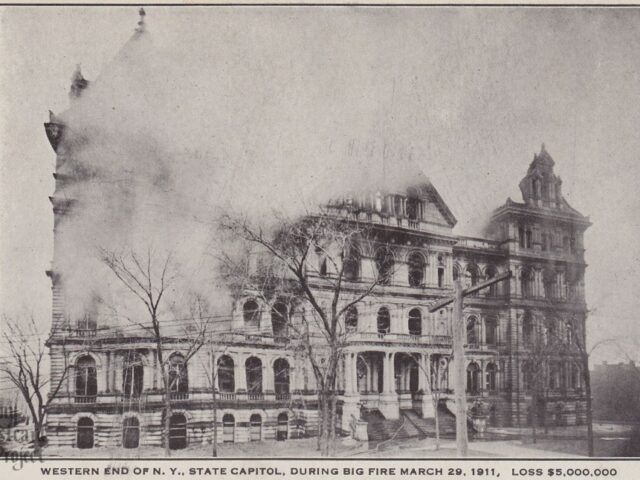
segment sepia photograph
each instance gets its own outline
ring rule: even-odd
[[[220,474],[186,459],[240,459],[244,474],[330,478],[335,464],[268,463],[270,470],[255,471],[259,459],[409,459],[559,459],[565,461],[640,457],[640,295],[634,291],[640,284],[640,7],[415,5],[143,5],[0,6],[0,462],[11,465],[34,463],[42,476],[70,473],[40,468],[57,459],[91,470],[82,460],[175,460],[188,477]],[[473,460],[448,475],[480,478],[501,476]],[[530,461],[514,477],[575,476],[572,470],[538,472]],[[605,463],[579,463],[587,476],[615,477]],[[180,475],[166,465],[154,475]]]

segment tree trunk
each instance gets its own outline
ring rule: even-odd
[[[217,449],[218,437],[217,414],[217,399],[216,395],[215,380],[212,388],[213,410],[213,434],[212,457],[216,458],[218,455]]]
[[[337,401],[336,392],[332,391],[330,395],[329,408],[330,409],[329,414],[330,423],[329,427],[328,444],[328,455],[334,456],[336,451],[336,431],[337,409]]]
[[[163,433],[163,440],[165,455],[170,458],[171,452],[169,441],[170,437],[170,425],[172,412],[171,401],[170,395],[171,395],[170,387],[168,379],[168,375],[165,374],[165,369],[162,365],[162,371],[165,393],[165,419]]]
[[[438,395],[432,395],[434,406],[435,431],[436,435],[435,449],[439,451],[440,445],[440,430],[439,419],[438,406],[439,400]]]
[[[534,396],[532,402],[531,412],[532,434],[532,443],[535,444],[537,443],[537,428],[536,430],[538,415],[538,411],[537,398],[538,397]]]
[[[43,423],[42,421],[35,421],[34,424],[34,454],[39,455],[42,449],[43,445],[42,437]]]

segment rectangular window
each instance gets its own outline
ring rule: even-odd
[[[439,269],[438,267],[438,287],[441,288],[444,286],[444,268],[440,267]]]

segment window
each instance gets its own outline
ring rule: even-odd
[[[419,336],[422,334],[422,317],[421,312],[418,308],[413,308],[409,313],[408,327],[410,335],[414,335]]]
[[[360,273],[360,256],[358,252],[354,247],[350,247],[344,257],[343,274],[344,278],[349,281],[355,281],[359,279]]]
[[[390,317],[389,310],[385,307],[381,307],[378,312],[377,317],[377,333],[384,334],[389,333],[390,329]]]
[[[286,412],[278,414],[277,421],[277,432],[276,439],[279,441],[283,441],[287,439],[288,435],[288,416]]]
[[[530,268],[524,267],[521,272],[520,282],[521,284],[521,295],[526,298],[529,298],[533,296],[533,273]]]
[[[223,443],[234,443],[235,420],[233,415],[229,414],[225,414],[222,419],[223,423]]]
[[[478,345],[479,341],[478,328],[479,330],[479,324],[475,316],[470,316],[467,321],[467,344],[470,346]]]
[[[460,271],[458,266],[456,265],[454,265],[453,270],[453,280],[455,281],[459,280],[460,275],[459,273]]]
[[[519,245],[521,248],[525,248],[525,232],[524,227],[520,226],[518,228],[518,233]]]
[[[355,306],[350,306],[346,313],[345,321],[346,331],[350,333],[357,332],[358,328],[358,312]]]
[[[169,373],[169,385],[171,393],[188,393],[189,388],[188,385],[188,372],[186,363],[184,357],[180,354],[172,354],[168,361]]]
[[[169,448],[173,450],[184,449],[187,445],[187,425],[186,418],[183,414],[175,413],[170,417],[169,424]]]
[[[525,240],[525,247],[527,248],[531,248],[532,246],[532,232],[530,228],[528,228],[526,229]]]
[[[138,448],[139,444],[140,430],[139,420],[135,417],[126,417],[123,422],[123,447],[129,449],[134,448]]]
[[[144,369],[141,357],[138,353],[129,352],[125,360],[123,372],[123,392],[126,397],[139,397],[143,390],[144,380],[143,381],[144,373]]]
[[[443,288],[444,286],[444,275],[445,271],[443,267],[438,267],[437,273],[438,271],[438,286],[439,288]]]
[[[533,342],[533,322],[530,313],[526,312],[523,319],[523,342],[526,346]]]
[[[492,346],[497,345],[497,323],[496,319],[492,318],[485,319],[485,334],[486,344]]]
[[[285,359],[277,359],[274,363],[274,382],[275,392],[276,396],[284,396],[290,394],[290,369],[288,361]]]
[[[76,442],[77,448],[82,449],[89,449],[93,448],[94,444],[94,423],[92,419],[88,417],[83,417],[78,419],[77,426],[77,435]]]
[[[256,301],[253,300],[249,300],[244,303],[243,308],[243,314],[244,322],[246,327],[259,328],[260,318],[260,309]]]
[[[469,288],[468,287],[477,285],[479,280],[479,272],[477,266],[473,265],[469,265],[466,270],[465,275],[465,287]],[[478,292],[474,292],[473,295],[477,295]]]
[[[548,249],[548,237],[546,233],[542,233],[541,240],[542,240],[542,244],[541,245],[542,251],[547,251]]]
[[[415,252],[410,255],[408,261],[408,281],[410,286],[414,287],[418,287],[422,285],[424,279],[425,267],[426,263],[423,256],[419,253]]]
[[[250,418],[250,441],[261,441],[261,434],[262,420],[260,414],[252,414]]]
[[[262,394],[262,363],[260,359],[256,357],[251,357],[246,360],[245,366],[247,387],[247,392],[250,394]]]
[[[97,394],[97,376],[95,360],[89,355],[81,356],[76,363],[75,388],[76,402],[89,402],[94,401]]]
[[[97,328],[97,323],[94,316],[90,314],[86,313],[78,320],[77,326],[80,335],[87,334],[89,335],[94,332]]]
[[[418,221],[421,217],[421,202],[417,195],[417,191],[414,189],[410,189],[408,192],[408,197],[406,201],[407,216],[411,220]]]
[[[478,394],[480,390],[480,369],[477,363],[471,362],[467,368],[467,392],[473,395]]]
[[[271,316],[273,337],[288,337],[288,310],[286,305],[279,302],[273,306]]]
[[[523,387],[525,391],[531,391],[533,387],[533,370],[532,365],[530,361],[525,361],[522,365],[522,369]]]
[[[217,364],[218,387],[221,392],[231,393],[235,392],[234,361],[229,355],[223,355],[218,359]]]
[[[390,284],[392,279],[394,266],[394,261],[392,252],[388,249],[384,248],[379,248],[376,252],[374,259],[379,283],[385,285]]]
[[[497,369],[495,363],[489,363],[486,367],[486,389],[492,392],[496,390],[496,373]]]
[[[487,290],[487,295],[491,297],[496,297],[497,295],[498,289],[498,285],[499,284],[495,283],[491,285],[490,284],[488,291]],[[497,272],[496,273],[496,269],[494,266],[491,265],[486,268],[486,274],[487,280],[495,277]]]

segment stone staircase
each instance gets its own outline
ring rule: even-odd
[[[369,442],[380,442],[393,439],[398,440],[412,438],[416,438],[435,437],[435,419],[431,418],[423,419],[413,410],[406,409],[400,410],[400,419],[386,419],[378,409],[368,409],[363,411],[362,416],[363,420],[367,422],[367,431]],[[443,438],[451,438],[455,437],[455,417],[442,406],[439,411],[440,436]]]

